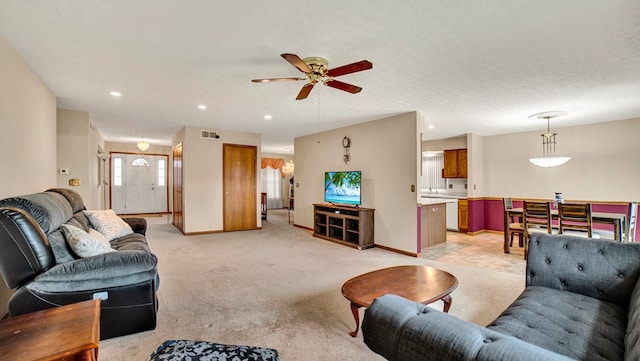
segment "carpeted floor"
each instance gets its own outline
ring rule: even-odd
[[[361,251],[312,237],[310,232],[288,224],[286,211],[270,211],[262,230],[183,237],[164,217],[149,219],[148,239],[153,252],[158,256],[160,279],[158,325],[155,330],[103,341],[100,346],[100,360],[145,360],[164,340],[177,339],[201,340],[220,343],[269,347],[277,349],[282,360],[382,360],[364,345],[360,334],[354,339],[347,334],[355,325],[347,300],[341,295],[340,288],[347,279],[375,269],[405,264],[424,264],[444,269],[458,277],[459,287],[452,293],[453,301],[449,314],[482,325],[487,324],[514,300],[524,287],[524,276],[518,273],[525,263],[516,255],[503,255],[500,246],[495,252],[495,260],[508,259],[510,266],[502,271],[467,265],[451,256],[456,250],[425,252],[424,258],[414,258],[375,248]],[[455,248],[454,243],[472,243],[474,236],[450,242],[449,246]],[[465,249],[474,245],[467,244],[457,248]],[[438,260],[447,257],[451,259],[446,263]],[[443,307],[440,302],[433,307]]]

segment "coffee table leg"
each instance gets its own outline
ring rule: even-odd
[[[452,302],[452,299],[450,295],[448,295],[444,297],[443,296],[442,300],[444,303],[443,312],[448,313],[450,307]]]
[[[353,303],[351,303],[350,307],[356,324],[356,328],[355,331],[349,333],[350,336],[352,337],[356,337],[358,333],[359,325],[359,306]]]

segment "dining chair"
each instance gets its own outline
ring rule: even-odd
[[[544,233],[552,234],[551,202],[547,201],[543,202],[535,201],[525,201],[523,203],[524,240],[524,258],[527,259],[529,237],[531,233],[541,232]]]
[[[519,245],[521,247],[523,247],[524,239],[524,224],[520,221],[520,217],[509,217],[509,243],[510,241],[509,247],[513,246],[514,235],[518,237]],[[505,213],[508,209],[513,209],[513,205],[512,198],[508,197],[503,199],[503,204]]]
[[[627,216],[625,224],[623,231],[624,233],[623,238],[619,241],[631,242],[635,242],[635,237],[637,220],[638,206],[638,202],[631,202],[629,204]],[[602,238],[611,239],[615,239],[613,231],[609,230],[594,229],[594,233],[599,235]]]
[[[592,238],[601,238],[598,234],[593,232],[592,215],[592,207],[590,203],[558,203],[558,220],[559,234],[571,235],[574,236]]]

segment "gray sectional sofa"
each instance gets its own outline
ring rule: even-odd
[[[156,328],[157,300],[156,292],[158,284],[157,258],[150,250],[145,236],[146,222],[141,218],[125,219],[131,228],[126,235],[110,240],[105,240],[108,253],[80,257],[70,248],[61,228],[74,228],[62,225],[70,225],[87,232],[94,227],[84,213],[85,208],[82,198],[77,192],[69,189],[51,189],[47,191],[0,200],[0,272],[8,287],[15,290],[8,303],[9,317],[90,299],[101,299],[100,336],[104,339]]]
[[[535,234],[531,236],[526,271],[526,289],[491,325],[484,327],[464,321],[453,316],[394,295],[386,295],[376,299],[365,312],[362,328],[364,341],[370,349],[390,360],[406,361],[411,360],[492,360],[536,361],[545,360],[615,360],[640,361],[640,244],[590,239],[559,235]]]

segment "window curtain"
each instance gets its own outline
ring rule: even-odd
[[[272,169],[279,170],[282,178],[285,176],[282,170],[283,167],[285,163],[284,159],[280,158],[261,158],[261,169],[264,169],[268,167],[271,167]]]
[[[284,159],[268,158],[261,158],[261,191],[267,193],[267,208],[270,209],[283,208],[283,198],[282,181],[283,177],[282,168],[284,164]]]
[[[445,179],[442,178],[442,170],[444,167],[444,153],[437,153],[439,154],[423,157],[422,160],[422,165],[423,171],[422,180],[422,189],[445,189],[446,187]]]

